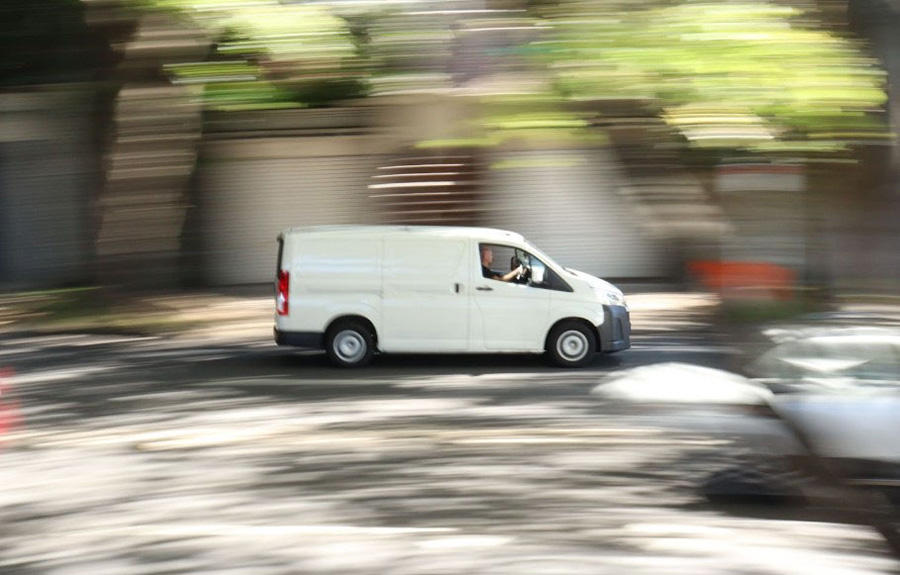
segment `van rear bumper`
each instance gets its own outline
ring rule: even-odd
[[[324,333],[318,332],[295,332],[281,331],[276,327],[274,330],[274,337],[276,345],[319,349],[324,349]]]
[[[597,327],[600,333],[601,353],[611,353],[628,349],[631,347],[630,338],[631,330],[630,313],[625,307],[604,305],[604,323]]]

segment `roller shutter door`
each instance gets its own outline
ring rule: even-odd
[[[367,187],[373,169],[378,163],[377,158],[366,156],[331,156],[294,158],[223,160],[215,161],[204,184],[205,245],[208,256],[208,277],[211,285],[236,285],[268,282],[273,279],[276,263],[276,237],[279,231],[288,227],[315,225],[372,223],[372,210],[368,208],[369,201]]]
[[[605,150],[561,150],[557,151],[512,152],[491,155],[486,198],[488,205],[486,225],[520,232],[563,265],[602,277],[619,278],[657,277],[664,276],[663,247],[643,230],[635,206],[617,191],[622,184],[612,159]]]

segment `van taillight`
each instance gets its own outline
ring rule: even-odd
[[[276,313],[281,316],[288,315],[289,309],[289,279],[290,275],[288,271],[279,270],[277,274],[276,308]]]

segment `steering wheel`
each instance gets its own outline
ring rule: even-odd
[[[526,283],[529,281],[531,274],[531,269],[525,265],[525,263],[520,260],[516,259],[517,265],[522,268],[522,272],[518,273],[515,279],[516,283]]]

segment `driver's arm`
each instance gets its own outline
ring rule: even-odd
[[[520,266],[514,269],[507,273],[501,276],[495,276],[495,278],[505,282],[508,282],[515,278],[523,272],[522,266]]]

